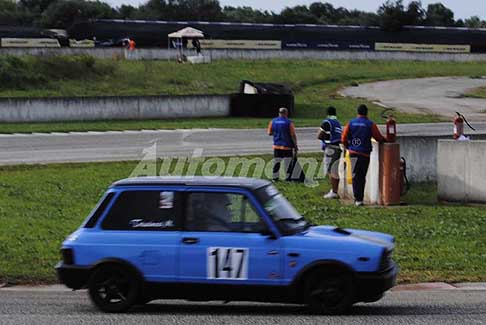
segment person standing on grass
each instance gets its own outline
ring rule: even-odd
[[[381,134],[376,124],[367,117],[368,113],[368,109],[366,105],[360,105],[357,110],[358,116],[347,124],[342,134],[342,138],[341,140],[344,146],[349,152],[353,167],[352,185],[356,206],[363,206],[364,192],[366,181],[366,177],[370,161],[370,156],[372,148],[371,138],[374,138],[378,143],[386,142],[386,140]]]
[[[199,40],[197,39],[192,39],[192,45],[196,52],[196,54],[198,57],[201,53],[201,45]]]
[[[279,173],[282,161],[283,159],[286,175],[286,179],[288,182],[291,178],[291,173],[289,169],[293,156],[294,150],[298,152],[297,140],[294,123],[288,118],[288,109],[284,107],[279,109],[279,116],[270,121],[267,131],[268,135],[273,137],[274,162],[273,171],[273,180],[277,181],[279,177]]]
[[[131,38],[128,38],[128,42],[127,47],[129,51],[131,51],[135,50],[136,46],[136,45],[135,41]]]
[[[318,138],[322,143],[322,148],[324,151],[324,167],[332,188],[328,193],[324,195],[324,198],[329,199],[338,199],[339,177],[337,170],[342,151],[340,147],[342,134],[342,127],[336,116],[337,115],[336,108],[332,106],[327,108],[327,118],[323,120],[318,134]]]

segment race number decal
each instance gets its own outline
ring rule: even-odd
[[[248,268],[249,252],[248,248],[211,247],[207,248],[207,279],[219,279],[246,280],[248,277]]]

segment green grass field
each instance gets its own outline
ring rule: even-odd
[[[271,82],[289,85],[294,91],[296,98],[296,114],[293,118],[298,126],[316,126],[325,115],[325,107],[332,105],[338,107],[339,117],[343,120],[347,120],[354,116],[356,106],[366,100],[343,98],[337,95],[337,90],[353,83],[361,83],[380,80],[442,76],[473,76],[486,74],[486,67],[483,63],[385,61],[361,61],[277,60],[245,61],[229,60],[217,61],[207,65],[193,65],[162,61],[124,61],[98,60],[93,63],[86,59],[77,65],[88,64],[90,73],[83,74],[72,68],[72,73],[64,73],[66,77],[58,78],[53,72],[64,69],[62,64],[55,64],[51,62],[38,64],[31,57],[24,68],[34,69],[25,78],[17,82],[23,86],[9,87],[7,82],[0,85],[0,97],[96,96],[111,95],[115,96],[144,95],[223,94],[237,91],[240,80],[245,79],[262,82]],[[120,121],[71,123],[0,124],[0,132],[6,133],[17,132],[33,132],[138,129],[211,127],[247,128],[252,127],[266,127],[267,121],[263,119],[195,119],[191,120],[157,121]],[[396,113],[399,123],[434,122],[441,120],[435,116]],[[379,123],[383,121],[380,116],[382,108],[369,103],[370,107],[370,117]],[[76,65],[68,60],[65,68]],[[49,74],[44,73],[48,69],[53,71]],[[39,67],[40,71],[35,70],[36,63]]]
[[[486,87],[478,87],[480,88],[476,88],[472,89],[465,94],[463,94],[467,97],[478,98],[486,98]]]
[[[299,184],[278,183],[277,185],[304,216],[314,223],[367,229],[392,233],[397,239],[395,258],[401,266],[400,282],[443,281],[486,281],[486,243],[483,238],[486,231],[486,217],[483,206],[465,206],[437,204],[435,184],[415,184],[405,199],[411,205],[389,208],[367,207],[358,209],[353,206],[335,201],[330,202],[322,199],[322,194],[330,188],[323,180],[318,187],[309,187]],[[0,258],[0,280],[17,283],[55,282],[54,264],[58,261],[60,244],[67,235],[78,227],[111,182],[128,176],[136,165],[132,162],[101,163],[0,167]]]

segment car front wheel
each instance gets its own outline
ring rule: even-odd
[[[101,265],[95,269],[90,279],[88,287],[89,295],[94,305],[103,311],[115,313],[127,311],[135,302],[138,294],[139,282],[134,274],[128,268],[121,265],[111,264]]]
[[[352,278],[348,273],[337,271],[318,270],[310,274],[305,286],[305,297],[307,305],[310,307],[311,311],[315,313],[333,315],[342,314],[348,311],[352,305],[354,301]]]

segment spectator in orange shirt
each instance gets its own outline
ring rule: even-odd
[[[353,176],[352,180],[354,197],[356,206],[363,206],[364,192],[366,181],[366,177],[370,161],[370,155],[372,148],[371,138],[373,138],[379,142],[386,142],[386,140],[381,134],[376,124],[367,117],[368,113],[368,109],[366,105],[360,105],[357,110],[358,116],[347,124],[343,132],[341,141],[345,148],[349,151],[351,159],[353,163]]]
[[[134,40],[130,38],[128,40],[128,50],[132,51],[135,50],[136,46],[136,44]]]

